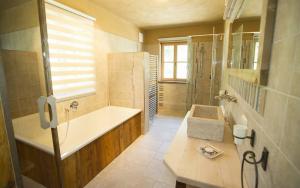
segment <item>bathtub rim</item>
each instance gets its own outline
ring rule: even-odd
[[[60,145],[61,155],[61,160],[65,159],[94,141],[107,133],[117,127],[121,125],[125,122],[142,112],[142,109],[124,107],[116,106],[106,106],[104,107],[96,110],[83,115],[73,119],[70,121],[75,121],[81,118],[84,116],[91,115],[89,114],[94,113],[99,110],[105,110],[105,108],[110,109],[116,108],[120,110],[126,110],[130,111],[130,116],[129,114],[126,118],[122,118],[122,120],[118,121],[118,123],[112,125],[108,128],[103,131],[99,132],[97,135],[93,136],[90,137],[80,144],[65,151],[63,151],[61,146]],[[45,144],[42,144],[30,138],[27,138],[18,134],[17,135],[15,131],[15,139],[21,142],[29,145],[35,148],[45,152],[54,156],[54,152],[53,147],[54,146],[50,147]],[[67,126],[66,122],[59,124],[59,126]],[[51,135],[49,139],[52,139]]]

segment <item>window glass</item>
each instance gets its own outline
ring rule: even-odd
[[[167,45],[165,46],[164,47],[164,62],[173,62],[174,60],[174,46],[172,45]]]
[[[174,76],[174,63],[165,63],[164,66],[164,78],[169,79],[173,78]]]
[[[186,62],[187,62],[188,58],[188,49],[187,45],[177,45],[177,61],[179,62],[183,62],[181,61]]]
[[[177,63],[177,74],[176,72],[177,76],[177,79],[187,79],[187,63]]]

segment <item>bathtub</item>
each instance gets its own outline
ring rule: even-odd
[[[67,123],[63,123],[58,126],[58,132],[60,145],[61,155],[62,160],[68,157],[85,146],[108,132],[134,116],[141,112],[141,110],[137,109],[114,106],[108,106],[71,120],[69,126],[69,130],[66,138]],[[51,129],[42,129],[40,126],[39,118],[38,114],[33,114],[24,117],[18,118],[13,120],[13,125],[15,137],[17,140],[27,144],[54,156],[54,152],[52,142]]]
[[[63,123],[58,126],[58,133],[60,145],[61,157],[61,161],[57,164],[52,144],[51,129],[40,129],[39,116],[35,114],[19,118],[13,120],[13,126],[15,134],[21,169],[23,175],[49,188],[55,188],[60,187],[60,183],[63,182],[64,187],[80,188],[84,186],[108,165],[141,135],[141,128],[142,124],[141,117],[141,110],[129,108],[113,106],[108,106],[74,119],[70,121],[68,134],[66,138],[67,123]],[[58,176],[57,169],[60,169],[60,176]],[[60,177],[64,180],[62,182],[58,177]]]

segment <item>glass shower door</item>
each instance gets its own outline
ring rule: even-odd
[[[16,1],[0,0],[1,13],[0,26],[0,51],[2,58],[2,64],[4,71],[6,101],[8,107],[4,112],[12,123],[14,137],[17,148],[21,172],[25,184],[29,182],[30,185],[39,184],[49,187],[61,187],[60,172],[60,156],[58,136],[56,128],[46,128],[49,122],[53,122],[56,113],[51,111],[55,108],[55,104],[51,107],[47,104],[52,102],[48,97],[52,95],[52,89],[50,79],[50,68],[47,61],[48,57],[46,40],[45,25],[45,17],[44,2],[40,0],[28,0]],[[38,101],[42,101],[46,102],[40,106],[41,116],[39,113]],[[49,164],[45,161],[49,157]]]
[[[22,183],[20,181],[16,180],[16,172],[20,169],[16,169],[14,168],[18,168],[18,161],[13,160],[12,156],[16,155],[16,148],[14,143],[10,142],[8,134],[9,135],[11,135],[11,131],[7,129],[9,127],[5,121],[5,119],[1,94],[0,97],[0,165],[1,169],[0,174],[0,187],[6,187],[8,188],[18,186]],[[13,152],[10,151],[15,151]]]

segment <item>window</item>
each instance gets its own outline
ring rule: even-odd
[[[186,43],[162,43],[161,45],[162,49],[161,56],[162,58],[161,63],[162,61],[161,72],[161,76],[162,80],[167,81],[184,81],[187,79],[187,75],[188,71],[187,72],[188,52],[188,47]]]
[[[82,14],[65,6],[55,2],[54,4],[46,3],[46,12],[47,24],[48,40],[52,82],[54,96],[59,100],[71,98],[96,92],[94,49],[94,20],[81,15]]]
[[[258,61],[259,49],[259,42],[255,42],[254,53],[254,58],[253,67],[255,71],[257,68]]]

